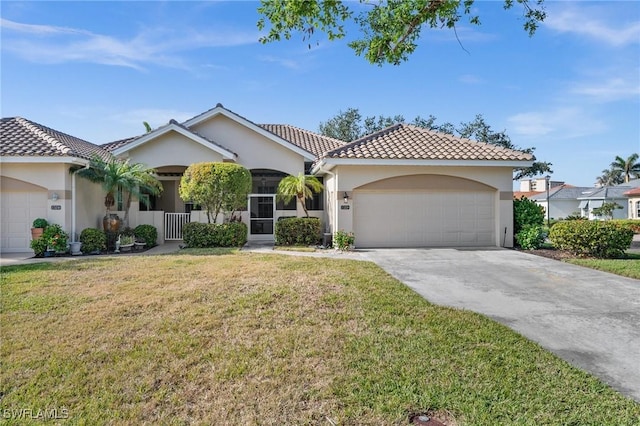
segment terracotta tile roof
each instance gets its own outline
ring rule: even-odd
[[[370,135],[362,138],[327,153],[327,158],[372,159],[397,159],[420,160],[468,160],[529,161],[534,160],[533,155],[493,145],[456,137],[452,135],[434,132],[429,130],[406,124],[397,124]]]
[[[282,124],[259,124],[260,127],[276,135],[313,154],[317,157],[321,157],[324,153],[335,149],[345,145],[344,141],[328,137],[299,128],[294,126]]]
[[[624,192],[624,195],[631,196],[640,196],[640,187],[636,188],[635,188],[628,191]]]
[[[514,197],[515,199],[519,199],[522,197],[529,198],[531,197],[542,193],[542,191],[514,191]]]
[[[111,154],[99,146],[73,136],[55,130],[20,117],[1,118],[0,129],[1,142],[0,151],[0,156],[63,157],[76,157],[90,159],[96,154],[105,160],[111,158]]]

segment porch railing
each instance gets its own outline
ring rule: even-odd
[[[190,213],[165,213],[165,240],[183,240],[183,224],[190,222]]]

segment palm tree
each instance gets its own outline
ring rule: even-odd
[[[324,188],[322,184],[315,176],[299,173],[298,176],[289,175],[281,180],[278,186],[277,195],[278,200],[287,203],[291,201],[295,196],[299,201],[307,217],[309,216],[306,206],[306,200],[312,197],[314,193],[318,193]]]
[[[626,159],[626,160],[619,156],[616,156],[614,161],[611,164],[612,170],[616,170],[620,171],[624,178],[624,182],[627,183],[631,180],[631,176],[637,177],[640,176],[640,162],[638,161],[639,157],[639,153],[633,153],[633,154]]]
[[[72,169],[71,172],[77,172],[78,176],[85,178],[95,183],[99,183],[106,192],[105,200],[104,204],[106,208],[106,215],[108,218],[111,207],[115,204],[115,192],[120,188],[127,193],[124,206],[125,214],[123,221],[124,226],[127,227],[132,196],[137,196],[143,203],[147,202],[145,198],[140,196],[144,193],[148,193],[153,195],[157,195],[161,193],[163,188],[161,184],[154,176],[155,170],[148,168],[142,164],[138,163],[131,164],[129,160],[123,161],[114,159],[109,161],[106,161],[99,157],[93,157],[90,162],[89,167],[78,169]]]
[[[617,185],[623,183],[622,171],[611,168],[610,169],[606,169],[602,171],[602,175],[596,178],[596,185],[601,187],[606,186],[610,186]]]

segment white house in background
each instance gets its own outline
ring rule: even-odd
[[[311,214],[321,219],[325,231],[333,233],[339,230],[355,232],[357,247],[476,246],[513,246],[512,177],[514,168],[529,167],[533,162],[533,155],[401,124],[395,125],[348,144],[288,125],[256,124],[219,104],[212,109],[181,123],[173,121],[144,135],[98,146],[22,118],[2,118],[0,158],[2,162],[1,251],[27,251],[29,246],[29,230],[32,220],[40,216],[58,224],[73,235],[88,227],[102,227],[104,193],[99,186],[69,174],[72,165],[86,165],[92,155],[130,160],[155,169],[165,191],[158,197],[149,196],[150,209],[135,200],[130,208],[130,225],[151,224],[158,229],[160,244],[170,238],[181,238],[180,231],[173,226],[175,217],[195,221],[206,220],[202,214],[178,196],[179,179],[190,164],[206,161],[236,162],[251,171],[254,185],[241,219],[249,226],[249,240],[273,240],[275,223],[280,216],[303,216],[302,209],[294,203],[287,205],[276,202],[275,193],[281,178],[302,172],[313,173],[324,182],[325,190],[307,204]]]
[[[520,185],[519,191],[524,193],[533,192],[541,192],[546,191],[547,181],[550,189],[559,186],[566,184],[562,181],[557,181],[551,180],[546,177],[536,177],[538,178],[522,179],[519,181]]]
[[[624,195],[628,197],[628,213],[629,211],[628,219],[640,219],[640,179],[633,182],[639,182],[638,186],[625,192]]]
[[[634,218],[639,218],[637,210],[638,206],[630,199],[629,192],[636,188],[640,187],[640,179],[623,184],[609,187],[576,187],[565,185],[550,188],[548,202],[550,206],[549,219],[561,219],[571,215],[578,215],[591,219],[601,219],[593,214],[593,209],[601,207],[606,202],[614,202],[621,206],[621,209],[616,209],[613,213],[613,218],[617,219]],[[547,193],[544,191],[527,196],[547,210]]]

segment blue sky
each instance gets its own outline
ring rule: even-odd
[[[98,144],[144,133],[143,120],[155,127],[165,124],[172,118],[181,121],[221,104],[257,123],[286,123],[317,132],[319,123],[348,108],[358,108],[363,116],[402,114],[407,120],[434,115],[440,122],[465,123],[481,113],[494,130],[505,130],[518,147],[536,147],[536,158],[553,163],[553,179],[588,187],[615,157],[640,152],[640,2],[591,2],[546,2],[548,17],[532,39],[522,29],[522,10],[503,11],[501,2],[475,2],[483,25],[460,24],[456,30],[464,51],[451,30],[424,30],[418,49],[403,65],[377,67],[356,56],[345,44],[357,34],[349,34],[346,41],[329,42],[319,36],[310,49],[299,35],[286,42],[259,44],[257,2],[1,2],[1,108],[3,117],[20,116]]]

